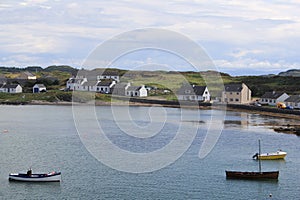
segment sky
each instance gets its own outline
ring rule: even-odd
[[[149,1],[143,0],[118,0],[114,1],[94,0],[81,1],[77,0],[25,0],[21,1],[7,0],[0,0],[0,7],[0,66],[17,67],[37,66],[46,67],[52,65],[68,65],[81,69],[89,55],[106,41],[123,34],[138,29],[152,28],[165,30],[180,34],[198,44],[210,58],[217,70],[234,76],[243,75],[253,75],[274,74],[291,69],[300,69],[300,0],[254,0],[250,1],[234,0],[179,0],[167,1],[153,0]],[[120,68],[133,69],[151,63],[159,64],[163,61],[177,70],[182,71],[192,70],[189,63],[171,54],[156,50],[151,51],[147,49],[122,56],[111,65]]]

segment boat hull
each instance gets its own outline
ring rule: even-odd
[[[279,171],[261,172],[250,172],[232,171],[225,171],[226,173],[226,178],[231,179],[248,179],[257,180],[262,179],[260,180],[267,179],[272,179],[277,180],[279,175]]]
[[[54,173],[42,174],[34,174],[30,175],[24,174],[9,174],[9,180],[12,181],[16,181],[33,182],[60,182],[61,180],[61,173],[59,172],[52,172]]]
[[[253,156],[254,159],[265,160],[273,160],[284,159],[287,154],[286,152],[280,151],[276,151],[278,152],[270,153],[264,153],[259,155],[258,153]]]
[[[258,159],[263,160],[271,160],[284,159],[286,155],[287,154],[283,152],[281,153],[265,154],[258,155]]]

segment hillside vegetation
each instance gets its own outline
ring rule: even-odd
[[[299,85],[300,81],[300,70],[289,70],[285,72],[282,72],[277,75],[257,76],[238,76],[234,77],[227,74],[213,71],[199,72],[185,72],[163,71],[135,71],[121,70],[113,68],[109,68],[108,71],[118,72],[122,82],[130,82],[134,85],[145,85],[154,87],[160,89],[160,91],[168,89],[175,92],[183,83],[188,82],[195,85],[208,85],[205,80],[210,81],[210,86],[212,86],[215,78],[220,75],[224,84],[233,83],[237,83],[244,82],[252,91],[252,97],[259,97],[268,91],[283,91],[290,95],[295,94],[300,94],[300,89]],[[7,67],[0,67],[0,78],[6,78],[13,79],[13,83],[18,81],[16,78],[23,72],[28,71],[37,76],[37,80],[23,83],[24,91],[30,93],[32,86],[36,83],[44,83],[49,91],[62,89],[66,86],[66,82],[71,76],[75,76],[79,70],[70,66],[64,65],[59,66],[51,66],[44,68],[37,66],[30,66],[25,68]],[[218,96],[220,91],[218,91],[217,86],[209,88],[213,96]],[[102,73],[104,69],[95,69],[89,72],[96,75],[98,71]],[[151,94],[152,96],[159,95],[159,92]],[[57,94],[55,95],[58,100]]]

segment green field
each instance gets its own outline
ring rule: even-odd
[[[223,84],[234,83],[244,83],[252,90],[252,97],[259,97],[268,91],[280,91],[285,92],[290,95],[296,94],[300,94],[300,76],[281,76],[277,75],[267,76],[238,76],[234,77],[227,74],[213,71],[199,72],[150,71],[132,71],[113,69],[107,69],[110,71],[119,72],[121,82],[129,82],[134,86],[147,85],[156,89],[151,91],[148,98],[153,98],[171,100],[176,100],[175,92],[185,83],[204,86],[207,85],[212,97],[220,96]],[[66,81],[71,77],[76,74],[78,70],[69,66],[50,66],[44,69],[40,67],[14,68],[4,67],[0,67],[0,78],[15,78],[25,71],[29,71],[37,76],[37,80],[27,82],[22,85],[24,94],[10,94],[0,93],[0,102],[10,101],[13,102],[30,102],[34,100],[54,102],[59,101],[72,101],[72,92],[61,91],[66,85]],[[32,86],[36,83],[43,83],[47,88],[47,93],[31,94]],[[95,98],[102,101],[110,101],[110,95],[97,94]],[[101,71],[101,68],[91,71],[96,74],[97,70]],[[13,83],[17,83],[17,79],[11,79]],[[82,95],[82,100],[84,100],[84,95]]]

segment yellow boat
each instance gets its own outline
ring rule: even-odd
[[[270,153],[264,153],[260,154],[256,153],[253,157],[254,159],[267,160],[271,160],[284,159],[287,154],[288,153],[280,150],[276,151],[278,152]]]

